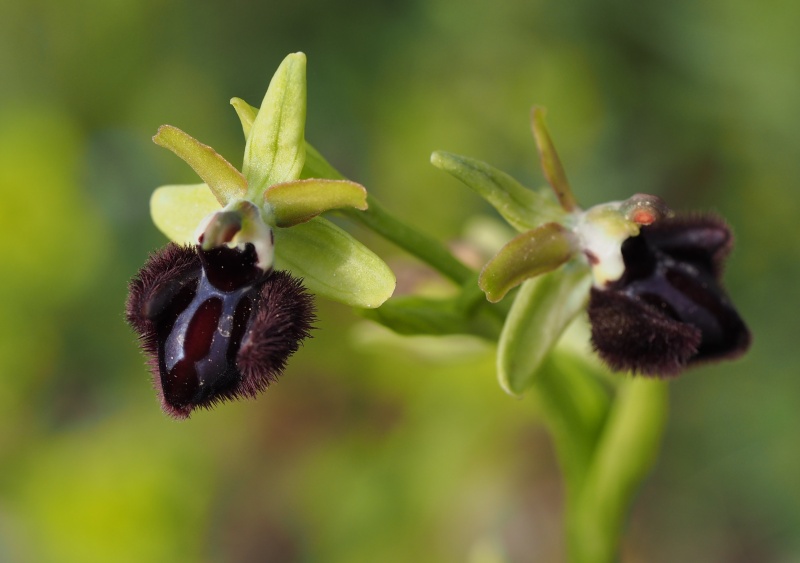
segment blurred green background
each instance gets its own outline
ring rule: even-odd
[[[659,464],[640,492],[623,546],[623,560],[637,562],[800,561],[800,320],[798,231],[800,171],[800,4],[794,1],[680,0],[672,2],[515,0],[506,2],[307,0],[277,3],[134,0],[0,0],[0,214],[4,239],[0,270],[0,562],[480,561],[502,552],[512,561],[557,561],[562,558],[560,481],[550,443],[531,400],[511,400],[495,383],[492,348],[471,343],[396,340],[343,307],[320,301],[320,331],[295,357],[282,380],[256,401],[228,404],[179,424],[161,414],[133,334],[122,321],[126,284],[150,251],[166,242],[148,220],[148,197],[158,184],[197,181],[186,165],[149,141],[159,124],[172,123],[213,146],[238,166],[244,140],[228,98],[236,95],[258,105],[272,73],[287,52],[303,50],[309,58],[308,139],[336,165],[412,224],[448,241],[462,236],[466,219],[493,212],[473,194],[427,163],[431,150],[442,149],[486,160],[533,186],[543,184],[527,119],[532,103],[548,106],[550,129],[583,206],[640,192],[657,193],[677,209],[714,210],[729,218],[739,242],[728,266],[727,285],[756,336],[751,352],[741,361],[696,369],[673,383],[670,420]],[[425,277],[417,263],[357,228],[357,234],[389,260],[403,280]]]

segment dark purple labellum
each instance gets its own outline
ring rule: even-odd
[[[256,266],[257,258],[253,246],[249,244],[242,250],[220,247],[208,251],[171,244],[151,256],[131,283],[127,307],[127,320],[140,336],[143,348],[147,354],[164,411],[178,418],[186,418],[195,407],[207,407],[227,399],[255,396],[280,375],[288,359],[309,334],[314,317],[312,299],[300,282],[285,272],[265,272]]]
[[[612,368],[656,376],[676,375],[691,363],[737,357],[748,349],[751,338],[749,331],[720,285],[723,262],[733,244],[729,227],[722,221],[708,215],[661,220],[642,228],[639,236],[627,239],[622,246],[625,271],[622,277],[604,289],[592,288],[589,309],[593,345],[600,355]]]

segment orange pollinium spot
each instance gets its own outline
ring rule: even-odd
[[[656,221],[656,216],[651,210],[645,209],[640,209],[635,211],[632,218],[633,222],[634,222],[640,225],[649,225]]]

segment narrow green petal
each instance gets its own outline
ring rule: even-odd
[[[250,105],[242,99],[237,97],[230,99],[230,103],[234,108],[240,120],[244,134],[245,140],[248,138],[254,121],[258,112],[258,109]]]
[[[362,185],[346,180],[304,179],[270,186],[266,191],[264,198],[278,227],[288,227],[306,222],[312,218],[326,211],[344,208],[353,208],[364,211],[368,207],[366,190]]]
[[[370,308],[378,307],[392,295],[396,282],[393,272],[379,257],[343,230],[321,217],[317,217],[308,222],[297,225],[289,229],[275,229],[276,269],[289,269],[295,275],[304,279],[304,283],[312,292],[355,307]]]
[[[224,206],[231,200],[243,198],[247,191],[247,183],[244,177],[236,168],[210,147],[201,143],[180,129],[167,125],[162,125],[153,139],[156,144],[170,150],[191,166],[210,188],[219,203]]]
[[[520,394],[532,385],[543,362],[567,326],[584,307],[588,298],[591,281],[589,269],[582,264],[572,263],[566,267],[523,283],[509,313],[499,340],[497,365],[500,384],[510,394]]]
[[[212,212],[220,210],[221,206],[206,184],[196,184],[194,185],[172,185],[160,187],[153,192],[150,201],[150,208],[152,220],[159,230],[174,242],[181,244],[197,244],[194,234],[200,222]]]
[[[431,157],[431,164],[451,174],[476,192],[493,206],[510,225],[522,232],[535,228],[545,222],[557,221],[564,216],[557,204],[547,192],[538,192],[527,189],[509,175],[483,162],[466,157],[436,150]]]
[[[247,138],[244,156],[243,171],[250,187],[250,195],[256,197],[261,196],[266,188],[274,184],[298,179],[303,167],[305,156],[304,132],[306,112],[306,56],[302,53],[295,53],[286,57],[274,75]]]
[[[484,267],[479,278],[479,286],[486,294],[488,300],[494,303],[502,299],[507,292],[528,279],[553,270],[566,262],[574,255],[575,247],[572,233],[559,223],[548,223],[536,229],[520,234],[503,247]]]
[[[533,133],[540,156],[541,166],[545,176],[555,193],[563,209],[570,212],[578,207],[557,152],[548,131],[545,120],[545,109],[536,105],[532,110],[531,116]]]

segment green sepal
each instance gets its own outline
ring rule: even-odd
[[[495,303],[502,299],[506,293],[526,280],[553,270],[565,263],[574,255],[576,246],[573,233],[558,223],[548,223],[535,229],[520,234],[504,246],[484,267],[480,274],[479,285],[489,301]]]
[[[313,146],[306,142],[305,145],[305,160],[302,171],[300,175],[300,179],[315,178],[340,179],[346,178],[328,162]],[[230,100],[231,105],[233,106],[240,120],[245,138],[246,140],[249,135],[253,123],[258,113],[258,109],[250,105],[242,99],[235,97]]]
[[[498,343],[497,367],[499,381],[504,390],[513,395],[520,394],[533,384],[545,359],[568,325],[585,306],[588,299],[591,280],[590,271],[585,265],[574,262],[562,268],[523,283],[509,312]]]
[[[531,230],[546,222],[559,221],[564,214],[548,191],[537,192],[526,188],[509,175],[481,161],[442,151],[436,151],[431,156],[431,163],[438,168],[447,172],[475,191],[495,208],[508,223],[520,232]]]
[[[273,77],[247,137],[243,165],[243,172],[248,181],[251,199],[256,203],[261,203],[256,198],[261,196],[268,186],[297,179],[303,167],[305,156],[304,132],[306,112],[306,56],[302,53],[295,53],[287,56],[281,64]]]
[[[211,213],[222,208],[207,184],[195,184],[191,185],[170,185],[157,188],[150,197],[150,210],[152,219],[157,228],[172,241],[181,244],[197,244],[195,237],[195,231],[202,220]]]
[[[321,217],[317,217],[309,221],[287,229],[274,228],[276,253],[275,268],[286,269],[304,280],[304,284],[313,292],[323,296],[355,307],[368,308],[378,307],[392,295],[396,282],[393,272],[379,257],[343,230]]]
[[[264,195],[266,205],[276,226],[281,227],[288,227],[303,223],[322,213],[333,209],[354,208],[362,211],[368,208],[366,189],[360,184],[345,180],[315,179],[305,179],[273,185],[267,188]]]
[[[535,106],[531,112],[532,129],[540,157],[541,166],[546,179],[553,189],[561,206],[565,211],[570,212],[577,208],[577,203],[568,182],[564,169],[548,131],[546,124],[544,107]]]
[[[162,125],[153,139],[156,144],[170,150],[192,167],[192,168],[209,187],[220,204],[225,205],[232,200],[243,198],[247,191],[247,182],[244,176],[231,164],[209,146],[203,144],[178,128],[168,125]]]

